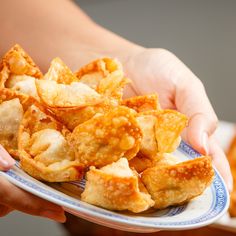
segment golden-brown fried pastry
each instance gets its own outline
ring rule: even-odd
[[[23,76],[24,78],[23,80],[27,77],[27,82],[29,85],[29,82],[32,90],[33,83],[30,83],[33,79],[42,77],[42,73],[25,51],[18,45],[16,45],[8,51],[3,58],[0,64],[0,87],[7,87],[11,88],[15,90],[19,90],[22,89],[23,85],[17,85],[11,80],[18,80],[22,80],[18,77]],[[28,90],[25,87],[25,85],[24,84],[24,90]],[[29,77],[33,78],[30,81]]]
[[[136,156],[129,161],[129,166],[133,168],[139,173],[140,173],[147,169],[148,168],[156,166],[167,165],[173,165],[179,163],[180,161],[179,159],[171,154],[167,153],[159,153],[154,157],[153,155],[152,159],[151,159],[139,152]]]
[[[172,152],[178,147],[181,140],[180,135],[183,130],[187,125],[188,119],[185,115],[174,110],[162,110],[156,114],[157,121],[155,125],[155,135],[158,148],[158,152],[166,153],[171,152]]]
[[[102,98],[96,91],[92,89],[88,86],[82,83],[76,82],[74,82],[69,85],[64,84],[60,84],[54,81],[48,80],[38,80],[37,82],[36,80],[36,85],[39,97],[44,104],[49,107],[60,108],[69,108],[74,107],[81,108],[86,106],[93,105],[101,103],[103,99]]]
[[[54,81],[58,83],[64,84],[68,84],[68,85],[74,82],[78,82],[78,79],[74,74],[65,64],[60,58],[56,58],[52,60],[50,67],[48,71],[44,76],[45,81],[46,80],[50,80]]]
[[[143,112],[153,110],[161,110],[160,105],[159,103],[157,94],[151,94],[149,95],[137,96],[126,99],[122,101],[122,105],[124,105],[137,111],[138,112]]]
[[[119,106],[115,108],[108,112],[103,115],[96,115],[91,119],[77,126],[72,133],[69,139],[71,145],[75,151],[76,159],[80,160],[82,164],[88,166],[93,165],[97,167],[101,167],[105,165],[109,164],[119,159],[124,156],[128,159],[134,157],[139,150],[139,146],[141,141],[142,134],[134,115],[134,111],[126,107]]]
[[[90,119],[95,115],[98,114],[103,114],[114,108],[114,105],[107,100],[105,100],[101,103],[80,108],[81,107],[65,108],[50,108],[50,109],[55,117],[70,130],[73,131],[74,128],[80,124],[81,124]]]
[[[124,77],[122,66],[117,60],[109,58],[103,58],[94,61],[88,64],[83,67],[77,72],[75,74],[79,80],[79,81],[84,83],[88,85],[99,93],[106,96],[113,98],[119,101],[121,100],[123,93],[123,88],[126,84],[130,82],[127,78]]]
[[[157,121],[157,118],[153,115],[152,114],[148,115],[138,114],[137,118],[136,118],[139,125],[141,129],[143,136],[141,142],[140,151],[141,155],[148,157],[150,159],[151,159],[155,158],[158,152],[158,148],[155,133],[155,125]]]
[[[67,136],[69,132],[65,127],[41,111],[33,105],[25,113],[20,126],[18,138],[18,145],[20,156],[20,160],[21,168],[29,174],[37,179],[52,182],[59,182],[77,180],[81,178],[83,174],[83,167],[75,159],[73,150],[71,150],[67,141]]]
[[[126,158],[122,158],[116,162],[98,169],[91,167],[86,176],[87,180],[86,184],[85,189],[81,196],[82,201],[88,202],[88,203],[106,208],[112,210],[129,210],[136,213],[141,212],[146,210],[154,205],[153,201],[143,185],[140,186],[139,181],[138,175],[131,170],[128,165],[128,162]]]
[[[6,81],[5,86],[5,87],[17,92],[18,93],[31,96],[37,100],[39,100],[39,99],[35,83],[36,79],[33,77],[25,75],[13,75]]]
[[[16,158],[18,158],[17,144],[18,132],[19,127],[25,110],[34,103],[34,99],[31,98],[22,94],[19,94],[15,92],[5,88],[1,88],[0,91],[0,144],[2,144],[7,151]]]
[[[211,157],[206,156],[187,161],[174,165],[158,165],[154,167],[146,169],[142,174],[141,178],[143,182],[155,203],[154,207],[158,209],[162,209],[174,205],[182,204],[203,193],[204,190],[209,186],[213,179],[214,173],[211,161]]]

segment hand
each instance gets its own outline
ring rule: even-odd
[[[226,157],[223,151],[217,143],[214,137],[214,133],[216,129],[218,120],[206,94],[203,84],[178,58],[168,51],[163,49],[141,49],[139,48],[137,53],[133,54],[128,59],[125,67],[128,77],[132,78],[133,83],[126,92],[127,97],[128,96],[158,92],[161,106],[164,108],[176,109],[189,117],[189,124],[183,136],[184,140],[190,144],[198,151],[203,154],[212,156],[215,165],[225,180],[230,192],[232,189],[232,178],[229,165]]]
[[[62,223],[66,220],[64,213],[64,210],[60,207],[54,204],[33,195],[17,187],[9,182],[4,177],[0,175],[0,218],[6,215],[12,211],[15,210],[21,211],[28,214],[49,218]],[[6,171],[14,165],[15,161],[11,157],[4,149],[0,144],[0,170]]]

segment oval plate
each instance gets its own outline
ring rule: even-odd
[[[12,169],[6,172],[0,172],[4,176],[12,183],[25,190],[42,198],[62,206],[66,211],[92,222],[116,229],[135,232],[153,232],[161,230],[180,230],[198,228],[212,223],[221,217],[227,210],[229,206],[229,195],[224,182],[222,178],[215,169],[215,176],[212,185],[206,189],[204,193],[187,204],[181,206],[173,207],[163,210],[155,210],[140,214],[133,214],[129,212],[117,212],[111,211],[88,204],[79,200],[79,197],[72,195],[59,184],[48,185],[37,180],[31,177],[21,170],[18,163]],[[195,158],[201,156],[187,144],[181,141],[180,147],[173,153],[182,160],[186,160]],[[82,180],[83,181],[68,183],[72,186],[76,185],[77,188],[83,188],[86,181]]]

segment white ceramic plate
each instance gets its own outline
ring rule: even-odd
[[[76,198],[55,189],[55,187],[49,186],[31,177],[22,171],[17,164],[14,168],[6,172],[0,172],[3,175],[14,184],[23,189],[42,198],[55,203],[64,207],[66,211],[95,223],[109,227],[126,231],[139,232],[154,232],[162,229],[169,230],[176,230],[191,229],[207,225],[212,223],[222,216],[227,211],[229,204],[229,195],[221,176],[215,170],[215,177],[211,186],[200,196],[196,198],[189,203],[182,206],[167,208],[169,209],[158,211],[157,209],[150,212],[141,214],[133,214],[125,212],[116,212],[103,209],[83,202]],[[183,142],[174,154],[183,160],[191,159],[200,155],[188,145]],[[81,188],[83,188],[85,180],[78,182],[72,182],[71,185],[76,185]]]

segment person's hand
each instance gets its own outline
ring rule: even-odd
[[[64,213],[64,211],[61,207],[42,199],[31,194],[19,188],[7,181],[4,177],[0,175],[0,217],[2,217],[14,210],[17,210],[29,214],[49,218],[62,223],[66,220]],[[4,148],[0,144],[0,170],[5,171],[12,167],[15,162],[13,158],[6,152]]]
[[[229,190],[232,191],[232,178],[229,165],[225,155],[223,151],[217,143],[214,137],[214,133],[216,129],[218,120],[206,94],[203,84],[178,58],[168,51],[164,49],[139,49],[139,51],[129,57],[125,65],[125,69],[128,77],[132,79],[133,83],[126,92],[126,96],[130,96],[140,94],[146,94],[156,92],[159,94],[160,103],[163,108],[175,109],[185,114],[189,117],[189,124],[183,136],[184,140],[194,147],[198,151],[203,154],[209,155],[213,157],[213,162],[225,180]]]

